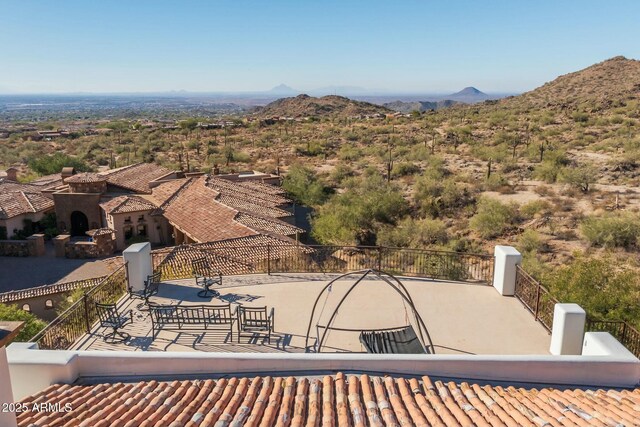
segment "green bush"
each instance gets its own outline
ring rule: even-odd
[[[377,229],[384,224],[393,224],[406,213],[409,207],[396,186],[386,183],[379,174],[366,176],[360,179],[352,179],[347,184],[347,189],[344,193],[333,196],[329,201],[319,208],[318,212],[312,219],[312,236],[320,242],[327,244],[373,244]]]
[[[29,168],[40,175],[48,175],[58,173],[60,173],[63,167],[72,167],[76,169],[76,171],[90,171],[93,169],[82,160],[76,157],[58,152],[50,155],[39,155],[30,159],[28,163]]]
[[[588,258],[580,256],[567,266],[562,267],[547,275],[546,282],[552,293],[559,301],[569,303],[576,303],[582,306],[591,317],[603,320],[625,320],[633,322],[637,325],[640,319],[640,279],[636,272],[629,268],[620,267],[619,263],[609,257],[601,258]]]
[[[404,176],[417,174],[420,170],[419,166],[413,163],[407,163],[401,163],[394,165],[392,171],[392,175],[397,176]]]
[[[545,200],[533,200],[521,206],[519,210],[521,214],[524,218],[533,218],[537,215],[544,214],[551,211],[551,205]]]
[[[564,168],[560,171],[559,178],[560,181],[566,183],[579,189],[583,192],[588,192],[591,184],[595,183],[597,176],[597,170],[593,167],[589,165],[582,165],[584,166],[572,167],[568,167]]]
[[[46,326],[46,322],[40,319],[31,313],[22,310],[15,305],[0,304],[0,320],[7,321],[24,321],[25,325],[14,340],[18,342],[26,342],[38,333]]]
[[[531,229],[527,229],[519,236],[518,241],[517,247],[522,253],[530,252],[534,253],[540,251],[544,247],[545,243],[540,234],[536,231]]]
[[[325,187],[323,183],[318,178],[311,168],[298,164],[293,164],[290,168],[283,181],[282,187],[293,196],[296,201],[304,205],[311,206],[317,206],[322,204],[326,201],[329,194],[329,189]]]
[[[429,216],[436,217],[444,215],[458,211],[471,203],[473,199],[467,190],[457,183],[452,179],[443,179],[440,177],[435,177],[424,175],[418,179],[414,188],[414,201],[423,213]]]
[[[630,249],[638,247],[638,235],[640,232],[640,215],[632,213],[612,213],[599,216],[591,216],[582,221],[581,228],[582,233],[591,245],[609,248],[616,247]]]
[[[487,239],[499,236],[512,227],[517,217],[514,205],[506,205],[495,199],[485,197],[480,199],[477,206],[477,213],[471,218],[470,223],[471,228],[478,232],[481,237]]]
[[[441,220],[428,219],[416,220],[411,218],[407,218],[402,220],[395,226],[388,225],[381,228],[377,234],[377,244],[381,246],[398,247],[408,247],[413,248],[426,247],[432,245],[443,245],[447,243],[448,239],[447,227]]]

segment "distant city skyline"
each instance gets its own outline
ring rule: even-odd
[[[6,0],[2,3],[2,23],[0,27],[0,93],[133,93],[183,91],[194,92],[260,92],[284,84],[302,92],[325,87],[358,87],[372,93],[452,93],[471,85],[487,93],[516,93],[530,90],[562,74],[578,70],[617,55],[640,59],[640,28],[636,22],[640,12],[640,1],[599,2],[570,0],[561,2],[463,1],[448,2],[406,1],[402,2],[354,1],[293,2],[222,1],[218,2],[148,0],[103,2]]]

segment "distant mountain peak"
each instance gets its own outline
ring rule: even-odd
[[[452,95],[487,95],[475,87],[469,86],[471,87],[466,87],[460,91],[456,93]]]
[[[269,92],[273,93],[282,94],[296,94],[300,92],[283,83],[279,85],[272,88]]]

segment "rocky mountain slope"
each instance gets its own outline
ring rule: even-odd
[[[640,99],[640,61],[628,59],[622,56],[618,56],[578,71],[564,75],[531,91],[515,97],[506,98],[498,102],[502,106],[508,108],[513,107],[531,109],[547,108],[556,109],[579,109],[588,112],[594,112],[606,109],[624,106],[630,101]]]
[[[291,117],[295,118],[310,117],[349,117],[379,113],[384,114],[394,113],[385,107],[365,102],[351,100],[351,99],[339,96],[332,95],[315,98],[304,94],[293,97],[279,99],[263,107],[258,108],[253,111],[254,115],[259,118],[282,117]]]

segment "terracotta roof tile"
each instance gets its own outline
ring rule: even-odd
[[[280,220],[273,218],[264,217],[246,212],[239,212],[235,218],[236,221],[253,229],[259,231],[264,231],[276,233],[288,236],[304,232],[304,230]]]
[[[42,187],[28,183],[21,183],[4,179],[0,179],[0,194],[3,194],[9,192],[23,191],[26,192],[40,192],[42,189]]]
[[[41,212],[49,209],[53,209],[54,205],[54,201],[39,193],[33,192],[28,193],[23,191],[14,191],[12,192],[0,193],[0,219],[8,219],[23,214]]]
[[[247,200],[246,211],[226,205],[219,197],[220,193],[206,185],[208,177],[200,177],[164,183],[154,188],[150,198],[160,207],[154,211],[154,215],[163,215],[169,222],[196,242],[210,242],[250,236],[266,232],[287,235],[291,235],[305,231],[272,217],[255,212],[256,205]]]
[[[111,199],[104,202],[100,203],[101,208],[106,212],[110,214],[114,214],[134,212],[145,211],[155,209],[157,206],[150,201],[139,196],[120,196]]]
[[[98,277],[68,282],[40,286],[21,290],[16,290],[3,293],[0,293],[0,303],[10,303],[29,298],[56,294],[71,291],[80,288],[90,288],[101,282],[106,276],[102,276]]]
[[[64,180],[65,183],[84,183],[101,182],[107,180],[102,174],[87,172],[83,173],[79,173],[66,178]]]
[[[278,195],[286,197],[286,192],[283,188],[278,186],[257,181],[238,181],[237,184],[242,187],[244,187],[252,191],[255,191],[273,195]]]
[[[282,209],[274,207],[266,206],[254,203],[254,201],[241,198],[226,194],[220,193],[216,199],[222,203],[239,210],[243,210],[256,213],[263,216],[267,216],[275,218],[279,218],[292,216],[292,213]]]
[[[271,207],[276,207],[289,204],[292,201],[281,194],[273,194],[254,187],[248,187],[237,182],[234,182],[213,176],[208,176],[206,179],[206,185],[220,193],[248,200],[260,205]]]
[[[199,426],[208,425],[253,427],[262,426],[469,426],[580,426],[638,425],[640,417],[640,390],[597,390],[544,388],[531,389],[436,381],[426,376],[421,378],[404,378],[397,376],[346,375],[339,373],[322,377],[242,377],[164,382],[155,380],[132,383],[117,383],[54,385],[21,401],[25,404],[46,403],[72,406],[71,412],[25,412],[18,414],[18,425],[95,426]]]
[[[161,166],[151,163],[139,163],[111,170],[101,173],[107,180],[108,184],[114,185],[126,189],[139,193],[151,193],[150,182],[161,178],[174,172]]]
[[[204,242],[221,240],[252,235],[258,233],[246,226],[234,221],[237,211],[215,200],[215,193],[203,184],[203,177],[192,180],[178,191],[176,195],[167,203],[161,207],[163,216],[192,239],[198,242]]]
[[[191,261],[205,257],[212,269],[220,271],[223,275],[244,274],[266,271],[266,265],[267,259],[274,260],[292,258],[297,260],[300,254],[312,253],[313,250],[288,238],[263,234],[259,234],[246,237],[199,244],[186,245],[160,249],[153,251],[155,268],[161,270],[166,277],[192,277]]]

